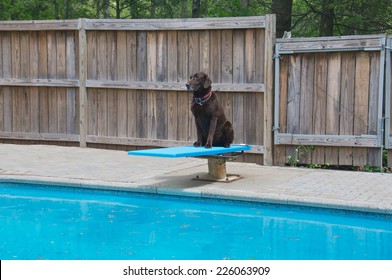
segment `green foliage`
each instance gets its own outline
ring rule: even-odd
[[[288,159],[287,164],[290,166],[298,166],[301,164],[300,161],[301,156],[303,156],[307,155],[310,151],[314,149],[314,146],[300,145],[301,146],[297,146],[295,150],[295,154],[292,156],[288,156]]]
[[[319,32],[321,16],[323,12],[322,7],[322,2],[330,3],[334,14],[333,23],[333,35],[351,35],[383,33],[392,33],[392,1],[388,0],[343,0],[339,1],[329,0],[293,0],[292,29],[293,27],[292,36],[297,37],[318,36]]]
[[[0,20],[32,20],[55,19],[100,18],[183,18],[192,17],[192,9],[196,8],[200,17],[227,17],[264,15],[271,12],[272,4],[283,0],[200,0],[200,6],[194,6],[194,0],[49,0],[0,0]],[[321,18],[325,15],[325,8],[332,12],[333,17],[332,24],[333,35],[369,34],[378,33],[392,33],[392,0],[293,0],[291,33],[293,37],[300,37],[319,36],[322,22]]]

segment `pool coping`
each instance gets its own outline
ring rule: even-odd
[[[80,179],[38,176],[14,175],[0,175],[0,183],[14,183],[44,185],[51,185],[61,187],[65,187],[114,191],[160,195],[177,196],[183,197],[228,200],[242,202],[247,202],[302,207],[349,211],[373,214],[392,215],[392,206],[381,204],[375,205],[374,203],[358,202],[354,200],[349,202],[336,199],[317,198],[313,197],[307,198],[300,198],[294,195],[261,193],[257,194],[244,191],[239,191],[215,189],[214,191],[207,190],[202,191],[182,189],[174,189],[167,186],[158,186],[151,184],[141,185],[129,182],[107,181],[88,179]]]
[[[179,158],[172,159],[135,156],[129,156],[126,151],[44,145],[30,145],[0,144],[0,182],[30,183],[85,188],[89,188],[192,197],[237,200],[241,201],[348,210],[392,215],[392,174],[287,167],[265,166],[250,163],[236,162],[227,162],[227,174],[240,174],[242,179],[229,183],[211,182],[191,180],[197,176],[206,174],[208,168],[206,159],[194,158]]]

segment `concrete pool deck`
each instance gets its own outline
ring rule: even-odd
[[[113,189],[174,195],[181,195],[199,197],[222,198],[260,202],[322,207],[349,210],[354,210],[387,214],[392,214],[392,174],[327,170],[285,167],[269,167],[246,163],[232,162],[227,162],[227,173],[232,174],[239,174],[243,177],[239,180],[229,183],[223,183],[191,180],[198,175],[202,175],[208,173],[207,160],[198,158],[160,158],[129,156],[126,151],[105,150],[89,148],[68,147],[37,145],[22,145],[0,144],[0,182],[33,182],[82,187]]]

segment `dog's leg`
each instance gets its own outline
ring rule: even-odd
[[[208,134],[207,141],[205,147],[207,148],[211,148],[212,146],[213,141],[216,129],[218,117],[213,117],[210,122],[209,132]]]
[[[224,141],[224,147],[228,148],[233,141],[234,139],[234,130],[232,125],[231,122],[227,121],[226,121],[223,127]]]
[[[198,141],[194,142],[193,146],[196,147],[200,147],[202,144],[202,130],[199,124],[198,123],[196,119],[195,121],[197,132],[197,140]]]

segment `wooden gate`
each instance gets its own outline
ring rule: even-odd
[[[381,165],[383,142],[383,102],[385,47],[386,39],[384,34],[373,36],[356,36],[321,38],[279,39],[276,44],[275,65],[275,115],[274,119],[275,159],[275,164],[281,165],[291,163],[342,165]]]

